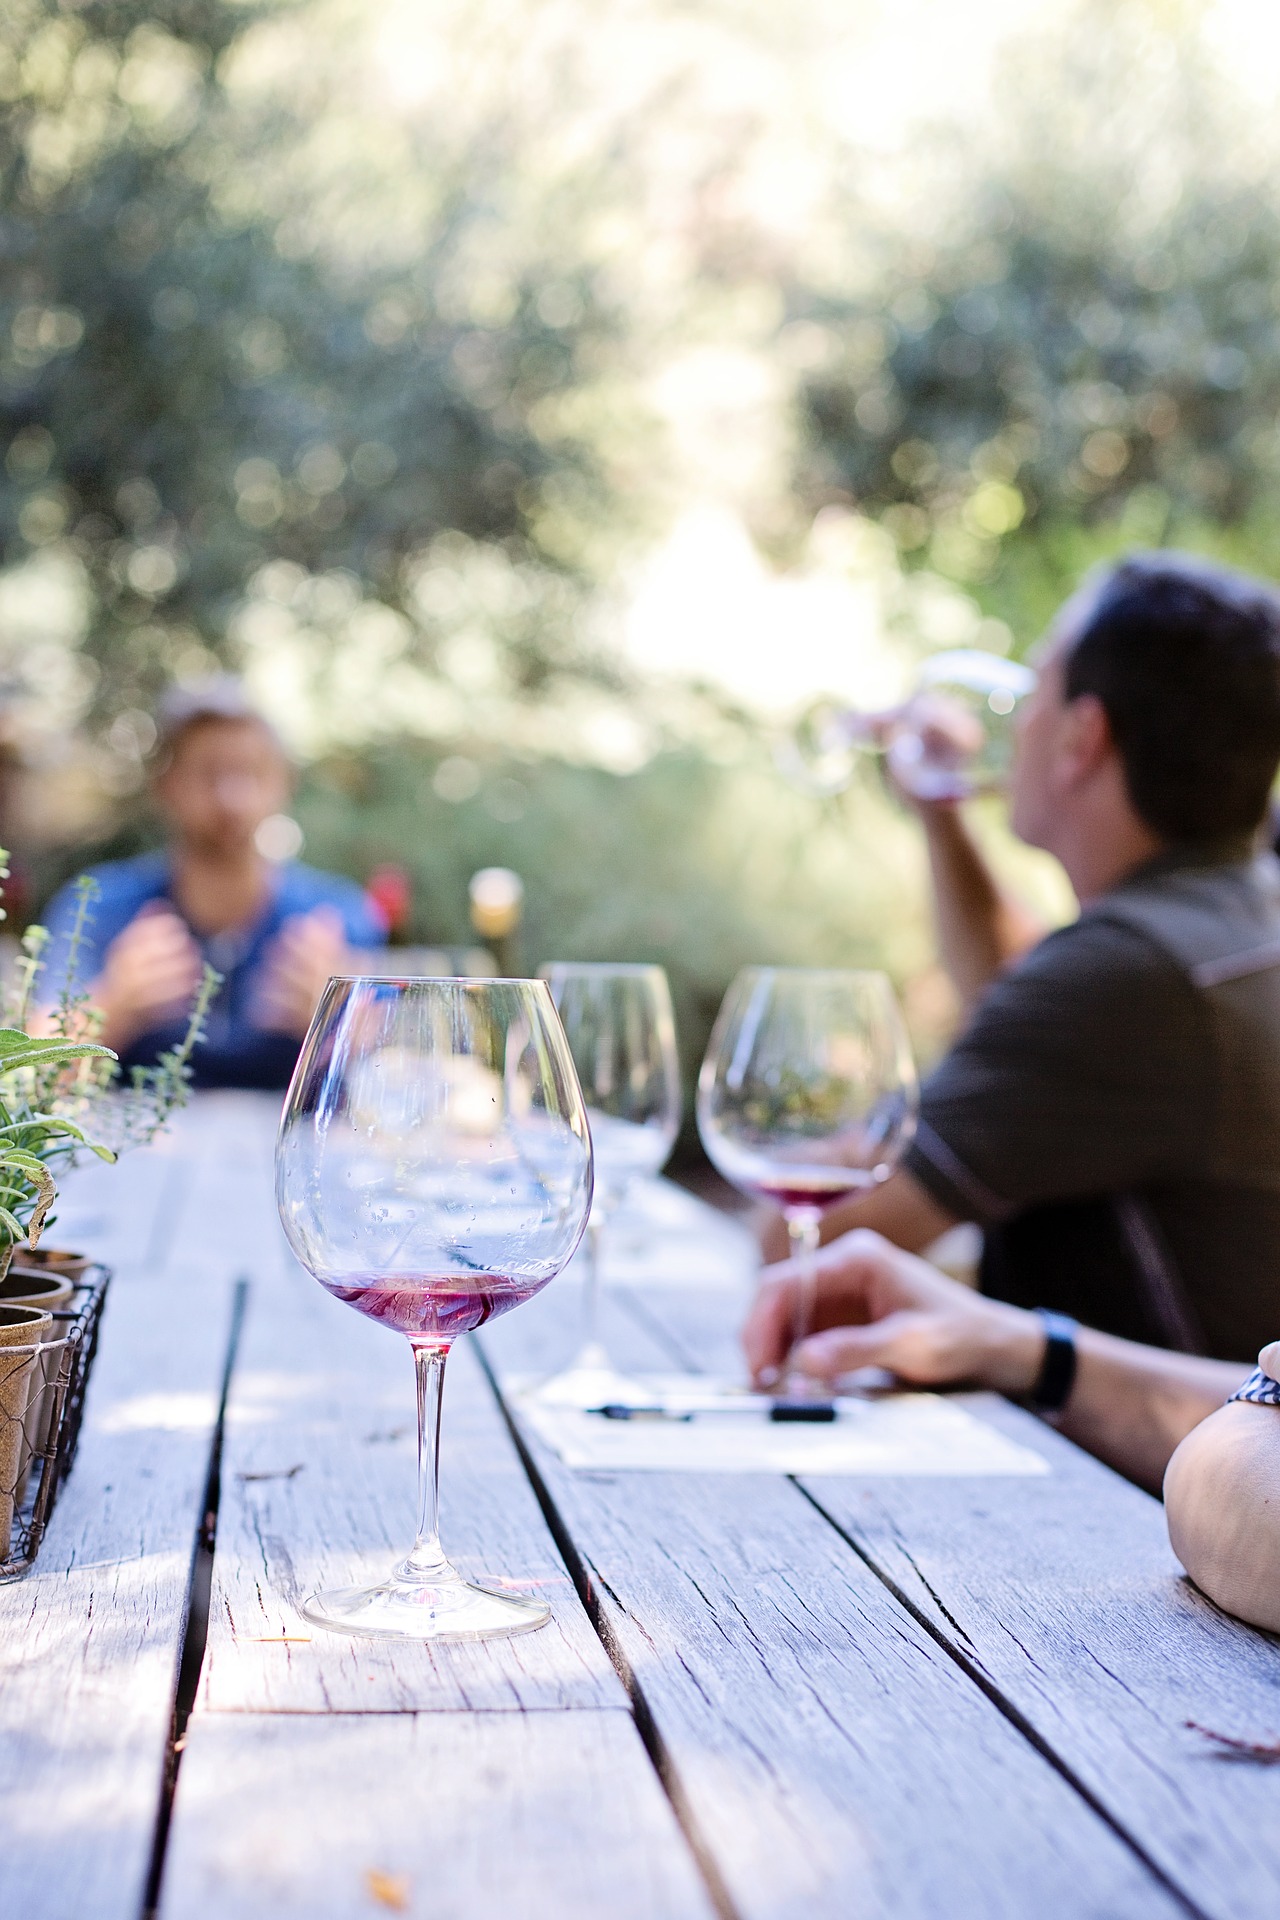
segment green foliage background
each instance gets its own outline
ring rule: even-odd
[[[150,705],[166,680],[240,664],[300,749],[307,857],[356,873],[396,858],[412,871],[417,938],[465,939],[465,880],[482,863],[516,865],[530,889],[525,957],[654,957],[671,967],[692,1057],[733,968],[746,960],[882,962],[908,989],[922,1046],[937,1046],[947,1014],[933,978],[919,847],[870,774],[827,807],[787,787],[769,755],[770,715],[742,708],[730,689],[654,674],[618,640],[635,569],[690,499],[726,499],[780,579],[825,565],[856,585],[873,561],[904,666],[936,644],[911,583],[949,594],[987,638],[1024,648],[1088,565],[1133,545],[1178,541],[1275,573],[1280,462],[1280,205],[1268,117],[1219,68],[1203,7],[1077,0],[1009,46],[984,129],[921,128],[887,200],[853,112],[820,124],[805,95],[851,15],[817,0],[783,20],[752,5],[476,4],[410,19],[445,77],[427,109],[376,114],[359,93],[360,49],[385,9],[321,0],[11,0],[0,19],[0,679],[12,751],[35,763],[71,732],[97,785],[97,811],[27,849],[50,884],[87,855],[152,837],[141,788]],[[715,413],[702,390],[725,364],[757,380],[749,431]],[[789,211],[763,191],[801,148],[812,184]],[[11,614],[8,588],[56,585],[63,613]],[[733,61],[759,69],[756,105],[718,98]],[[863,532],[838,563],[815,559],[831,517]],[[673,368],[688,412],[709,405],[697,445],[662,393]],[[1040,870],[1022,866],[1050,912],[1066,910]]]

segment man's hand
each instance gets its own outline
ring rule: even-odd
[[[200,950],[183,921],[173,912],[157,903],[144,908],[107,947],[102,973],[90,989],[90,998],[104,1011],[103,1041],[118,1051],[128,1046],[137,1036],[181,1014],[188,1007],[199,985],[202,969]]]
[[[330,977],[343,972],[347,963],[347,948],[342,920],[335,909],[324,906],[286,920],[267,952],[254,1010],[255,1023],[262,1029],[304,1037],[321,994]]]
[[[767,1270],[742,1336],[754,1382],[765,1387],[775,1382],[784,1362],[827,1383],[862,1367],[883,1367],[910,1384],[924,1386],[965,1383],[1017,1396],[1034,1386],[1045,1353],[1045,1333],[1037,1316],[975,1294],[874,1233],[858,1228],[821,1251],[815,1258],[816,1277],[811,1323],[818,1330],[789,1353],[802,1273],[800,1262],[787,1261]]]

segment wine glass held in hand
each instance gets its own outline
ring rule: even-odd
[[[697,1116],[702,1143],[720,1173],[743,1192],[781,1207],[794,1256],[811,1261],[817,1250],[822,1211],[842,1197],[880,1184],[891,1173],[914,1132],[918,1083],[905,1030],[888,977],[878,972],[758,968],[739,973],[721,1006],[699,1077]],[[811,1316],[812,1286],[799,1288],[793,1346],[806,1336]]]
[[[582,1236],[592,1201],[592,1155],[584,1105],[568,1047],[546,985],[532,980],[331,979],[316,1011],[286,1098],[277,1149],[277,1199],[286,1235],[301,1264],[335,1297],[409,1338],[416,1363],[419,1428],[419,1525],[415,1547],[383,1583],[314,1595],[302,1609],[309,1622],[353,1634],[408,1640],[467,1640],[526,1631],[550,1617],[544,1603],[466,1583],[443,1555],[438,1534],[439,1423],[445,1364],[453,1340],[531,1298],[566,1264]]]
[[[591,1409],[608,1404],[646,1404],[653,1392],[614,1369],[598,1332],[601,1251],[609,1219],[636,1179],[656,1176],[671,1153],[680,1125],[681,1092],[672,1003],[665,971],[656,965],[560,962],[543,969],[566,1034],[583,1090],[594,1150],[595,1194],[588,1231],[583,1296],[583,1344],[571,1367],[542,1384],[536,1395],[543,1403]]]
[[[859,713],[826,699],[811,707],[779,749],[779,765],[795,784],[829,797],[849,787],[862,754],[881,753],[897,787],[912,800],[925,803],[953,803],[1003,788],[1012,768],[1016,714],[1035,683],[1035,673],[1025,665],[980,649],[961,649],[937,654],[923,664],[914,692],[898,707],[881,713]]]

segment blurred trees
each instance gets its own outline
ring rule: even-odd
[[[799,382],[806,437],[799,482],[812,501],[851,497],[883,522],[908,558],[985,589],[985,598],[1003,611],[1036,567],[1048,564],[1055,594],[1083,556],[1115,545],[1175,539],[1240,547],[1225,530],[1257,525],[1256,558],[1269,568],[1278,554],[1264,524],[1280,490],[1280,212],[1270,154],[1260,154],[1238,96],[1217,73],[1194,7],[1179,32],[1159,29],[1149,6],[1085,1],[1056,33],[1031,41],[1011,61],[995,103],[1003,133],[970,161],[943,216],[883,239],[876,285],[853,299],[796,288],[793,311],[813,332],[810,369]]]
[[[361,752],[327,755],[308,769],[296,810],[307,836],[308,857],[347,871],[366,874],[393,847],[411,878],[413,939],[468,944],[467,881],[477,868],[496,863],[514,866],[527,883],[521,958],[529,968],[560,958],[648,960],[668,967],[676,999],[683,1064],[692,1082],[728,979],[745,964],[882,965],[918,985],[908,996],[908,1016],[922,1051],[934,1051],[952,1005],[930,962],[931,939],[923,918],[903,911],[904,893],[923,881],[923,852],[911,823],[863,786],[832,807],[780,784],[767,752],[757,747],[728,768],[692,751],[662,753],[628,778],[547,756],[525,762],[431,753],[395,740]]]
[[[1198,0],[1068,0],[1011,57],[988,113],[873,154],[858,10],[827,0],[783,12],[739,0],[165,0],[7,0],[0,24],[0,744],[82,729],[101,823],[146,833],[137,797],[158,687],[226,660],[241,666],[308,766],[299,805],[311,855],[361,875],[389,856],[413,869],[420,937],[462,937],[466,873],[490,860],[521,866],[530,884],[529,960],[573,953],[666,959],[695,1030],[739,959],[883,958],[903,973],[922,967],[928,941],[910,832],[870,781],[830,813],[784,788],[726,690],[649,674],[624,641],[641,559],[691,507],[730,518],[754,567],[725,585],[706,541],[659,606],[677,667],[694,618],[720,658],[771,645],[795,668],[789,641],[818,614],[839,646],[903,658],[956,641],[1026,640],[1091,559],[1129,543],[1182,539],[1275,572],[1280,566],[1280,217],[1271,126],[1216,74]],[[901,45],[904,113],[930,50]]]
[[[83,574],[86,658],[96,667],[96,719],[128,753],[130,731],[165,678],[213,664],[245,585],[268,560],[338,584],[328,592],[389,611],[398,646],[430,658],[438,633],[413,596],[422,553],[443,529],[502,547],[510,559],[565,580],[549,619],[527,618],[510,637],[506,663],[515,687],[532,697],[560,674],[612,676],[576,635],[572,553],[548,551],[541,491],[549,476],[600,493],[588,445],[562,434],[552,457],[529,420],[546,395],[572,384],[576,359],[606,325],[587,287],[527,280],[481,322],[444,315],[434,295],[478,207],[457,181],[410,267],[373,261],[355,273],[291,243],[288,231],[235,189],[272,160],[289,129],[236,116],[223,82],[240,40],[266,11],[223,0],[11,0],[0,28],[0,420],[0,533],[6,565],[43,550]]]

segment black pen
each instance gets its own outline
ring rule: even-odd
[[[609,1420],[663,1420],[689,1423],[700,1417],[756,1411],[755,1407],[735,1405],[678,1410],[659,1405],[633,1406],[621,1403],[609,1403],[590,1410]],[[837,1408],[833,1402],[807,1399],[793,1400],[779,1399],[772,1401],[767,1410],[767,1420],[776,1423],[798,1423],[829,1424],[837,1420]]]
[[[591,1410],[609,1420],[657,1420],[690,1421],[694,1416],[689,1412],[675,1412],[659,1405],[637,1407],[619,1403],[610,1403]]]

